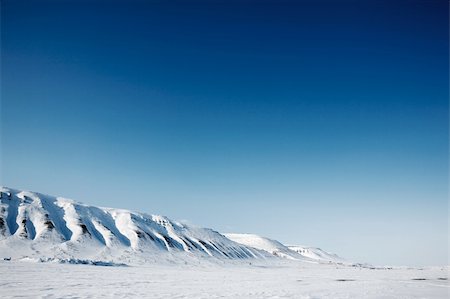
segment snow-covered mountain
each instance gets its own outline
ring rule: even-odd
[[[127,256],[153,257],[158,260],[161,256],[210,256],[227,259],[259,258],[264,257],[264,253],[237,243],[230,240],[214,230],[190,226],[173,221],[163,216],[142,214],[120,209],[102,208],[85,205],[65,198],[55,197],[33,192],[22,191],[1,187],[0,192],[0,255],[11,257],[29,256],[40,257],[114,259]]]
[[[310,261],[310,259],[304,257],[296,252],[291,250],[287,247],[278,241],[263,237],[253,234],[246,234],[228,233],[224,234],[227,238],[238,243],[246,246],[264,251],[274,256],[280,257],[293,260],[305,260]]]
[[[338,257],[316,249],[305,247],[288,247],[277,241],[251,234],[229,234],[223,235],[213,230],[179,223],[162,216],[144,214],[121,209],[103,208],[86,205],[69,199],[32,192],[0,187],[0,258],[11,258],[15,259],[28,258],[69,260],[74,259],[122,262],[192,260],[204,259],[211,257],[224,260],[261,259],[281,258],[311,262],[321,262],[325,261],[340,262]]]
[[[288,246],[284,245],[278,241],[252,234],[239,234],[229,233],[224,235],[229,239],[246,246],[265,251],[275,256],[294,260],[298,260],[312,262],[338,263],[343,264],[348,263],[346,260],[336,255],[324,251],[319,248],[300,246]]]
[[[289,249],[305,257],[315,260],[325,262],[341,263],[344,264],[348,263],[348,261],[341,257],[335,254],[327,252],[321,249],[316,247],[302,246],[287,246]]]

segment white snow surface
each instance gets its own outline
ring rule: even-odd
[[[282,259],[273,259],[269,261],[255,260],[251,265],[247,263],[199,264],[176,265],[146,264],[125,267],[81,265],[8,261],[0,261],[0,273],[8,275],[2,275],[0,298],[217,298],[329,298],[333,299],[346,298],[392,299],[397,298],[425,298],[432,299],[449,298],[448,267],[417,269],[400,268],[394,269],[373,269],[326,264],[314,264]]]

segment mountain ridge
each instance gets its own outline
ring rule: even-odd
[[[241,260],[281,258],[309,262],[324,262],[328,256],[324,253],[321,258],[311,255],[305,255],[274,240],[250,234],[222,234],[212,229],[198,227],[174,221],[164,216],[133,212],[125,209],[103,208],[87,205],[70,199],[4,187],[0,187],[0,258],[36,258],[46,260],[56,258],[62,260],[78,259],[83,260],[104,260],[121,262],[146,261],[194,261],[198,259]]]

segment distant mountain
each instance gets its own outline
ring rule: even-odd
[[[229,239],[246,246],[265,251],[275,256],[294,260],[298,260],[310,262],[343,263],[348,263],[347,261],[337,255],[325,252],[319,248],[299,246],[287,246],[282,244],[278,241],[252,234],[239,234],[229,233],[224,235]]]
[[[263,237],[253,234],[244,234],[228,233],[224,234],[227,238],[238,243],[246,246],[264,251],[274,256],[294,260],[302,260],[311,261],[310,259],[303,256],[291,250],[287,247],[279,242],[278,241]]]
[[[162,216],[144,214],[121,209],[103,208],[86,205],[69,199],[32,192],[0,187],[0,258],[15,259],[28,258],[70,260],[74,259],[123,262],[152,261],[198,261],[198,259],[240,260],[245,259],[272,259],[276,257],[312,262],[333,261],[340,261],[339,257],[308,247],[288,247],[274,240],[248,234],[231,234],[223,235],[213,230],[179,223]]]
[[[327,252],[321,249],[316,247],[300,246],[290,246],[289,244],[288,248],[293,251],[307,258],[309,258],[317,261],[326,262],[340,263],[345,264],[349,263],[348,261],[341,257],[335,254]]]

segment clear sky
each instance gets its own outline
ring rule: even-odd
[[[167,216],[226,232],[244,232],[260,234],[290,244],[315,245],[356,261],[400,265],[435,265],[448,263],[448,5],[447,1],[257,1],[162,2],[126,1],[6,1],[1,2],[1,185],[68,197],[94,205],[124,208]]]

